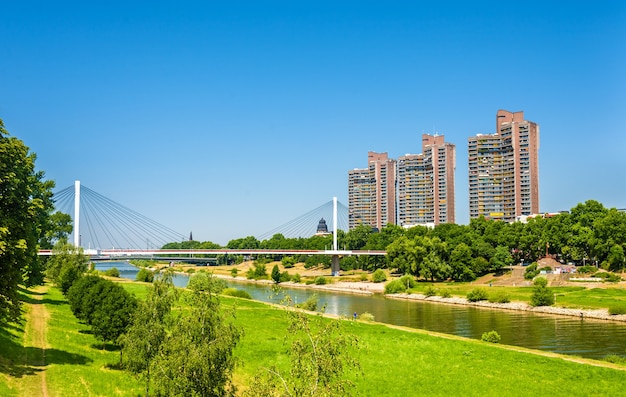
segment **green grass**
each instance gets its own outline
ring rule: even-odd
[[[614,395],[617,391],[616,386],[626,381],[626,371],[581,364],[561,359],[501,348],[481,341],[452,339],[432,336],[425,333],[398,329],[378,324],[344,321],[344,331],[357,335],[361,342],[362,349],[356,353],[362,368],[362,376],[349,376],[356,383],[358,394],[362,396],[389,396],[412,395],[446,396],[455,395],[495,396],[510,395],[543,395],[549,393],[556,396],[587,395]],[[256,302],[238,301],[237,322],[245,328],[245,335],[235,352],[245,365],[237,369],[237,381],[246,384],[259,367],[275,365],[285,371],[288,367],[288,352],[283,337],[287,328],[287,319],[285,313]],[[545,376],[553,372],[559,376]]]
[[[451,337],[432,336],[425,332],[356,321],[342,320],[343,331],[359,337],[361,349],[353,352],[361,364],[361,374],[351,374],[347,377],[355,382],[358,396],[390,396],[413,395],[443,396],[460,395],[468,396],[537,395],[549,394],[555,396],[620,395],[620,386],[626,382],[626,371],[587,364],[592,360],[581,360],[585,364],[488,343]],[[142,394],[142,384],[126,373],[112,368],[119,361],[119,353],[111,346],[103,346],[87,331],[88,327],[77,322],[59,291],[51,288],[43,298],[51,317],[48,326],[47,379],[50,396],[136,396]],[[235,306],[237,310],[236,323],[244,329],[244,335],[234,353],[240,362],[234,374],[234,379],[243,391],[259,368],[274,365],[287,372],[289,363],[289,347],[285,342],[289,318],[284,310],[257,302],[223,296],[222,303],[227,307]],[[22,346],[24,328],[19,325],[11,325],[0,330],[0,396],[17,396],[20,383],[39,368],[28,368],[18,363],[25,350]],[[146,284],[124,282],[124,287],[139,297],[145,296]],[[599,294],[614,299],[613,292]]]
[[[556,306],[572,308],[586,308],[591,309],[606,308],[618,303],[626,303],[626,290],[620,287],[616,288],[587,288],[580,286],[570,286],[566,287],[549,287],[552,292],[556,294]],[[435,287],[439,290],[449,290],[453,296],[466,297],[467,293],[476,288],[477,284],[465,283],[419,283],[416,287],[410,290],[413,293],[418,293],[425,294],[429,288]],[[510,287],[494,286],[485,288],[489,294],[500,292],[506,292],[509,296],[511,301],[520,301],[529,303],[532,295],[532,286],[524,287]]]

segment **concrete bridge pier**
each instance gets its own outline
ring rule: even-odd
[[[331,268],[332,276],[339,276],[340,271],[339,256],[339,255],[334,254],[336,255],[332,255],[331,260]]]

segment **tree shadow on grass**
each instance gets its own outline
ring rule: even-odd
[[[35,347],[25,347],[16,341],[17,338],[4,329],[0,329],[0,356],[0,373],[19,378],[26,376],[33,375],[43,370],[46,365],[51,364],[78,365],[85,365],[93,361],[93,360],[85,356],[57,349],[43,349]],[[45,360],[43,359],[45,352]]]
[[[32,296],[44,296],[47,294],[44,292],[36,292],[26,289],[22,287],[18,287],[18,292],[20,297],[20,301],[25,303],[32,304],[48,304],[57,306],[68,303],[64,300],[59,300],[46,298],[40,299],[35,298]]]
[[[101,342],[93,344],[90,346],[95,349],[107,351],[109,352],[118,351],[120,350],[120,346],[117,345],[112,343],[106,342]]]

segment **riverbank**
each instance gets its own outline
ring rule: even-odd
[[[607,321],[626,322],[626,314],[620,315],[610,315],[607,309],[585,309],[567,308],[555,306],[544,306],[534,307],[525,302],[493,303],[486,301],[471,302],[459,296],[447,298],[439,296],[429,296],[417,293],[402,293],[400,294],[388,294],[384,296],[389,299],[412,300],[418,300],[436,303],[470,306],[487,309],[521,311],[554,315],[574,317],[582,320],[589,319]],[[334,283],[321,285],[286,282],[279,284],[285,287],[354,294],[368,295],[384,293],[385,283],[339,281]],[[238,282],[270,285],[275,283],[271,280],[252,280],[242,277],[232,277],[216,274],[217,277]]]

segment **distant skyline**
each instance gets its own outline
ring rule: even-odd
[[[591,198],[609,207],[626,208],[626,133],[622,119],[626,112],[626,4],[622,1],[426,2],[321,1],[309,2],[110,1],[105,3],[62,1],[3,2],[3,22],[0,27],[0,116],[10,134],[24,141],[38,157],[36,166],[61,189],[78,181],[103,195],[196,240],[226,244],[230,239],[263,234],[337,197],[347,206],[347,172],[367,165],[367,151],[386,152],[393,158],[421,151],[421,133],[437,133],[456,146],[456,222],[469,223],[467,142],[470,135],[494,133],[496,110],[523,111],[526,119],[540,124],[540,210],[545,213],[568,209]]]

